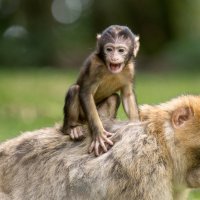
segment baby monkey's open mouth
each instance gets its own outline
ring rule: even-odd
[[[122,63],[109,63],[108,67],[111,72],[114,73],[118,73],[122,71],[123,67]]]

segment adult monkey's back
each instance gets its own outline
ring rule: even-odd
[[[43,129],[28,133],[6,142],[0,145],[0,200],[44,200],[48,199],[57,200],[74,200],[78,199],[89,200],[103,200],[101,199],[118,200],[134,199],[143,200],[173,200],[173,187],[180,186],[200,187],[199,167],[200,131],[200,96],[183,96],[160,105],[156,106],[151,106],[147,105],[140,108],[141,119],[143,122],[134,123],[130,122],[116,122],[107,120],[104,124],[108,129],[116,133],[114,137],[115,145],[106,153],[98,157],[87,154],[88,145],[90,144],[89,137],[80,142],[71,142],[68,137],[59,133],[59,129],[53,128]],[[103,105],[101,109],[106,112],[110,113],[107,106],[113,105],[112,100],[116,104],[115,97],[110,98],[111,104]],[[107,115],[103,112],[103,116]]]

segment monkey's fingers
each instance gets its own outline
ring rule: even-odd
[[[77,129],[75,128],[71,129],[73,130],[74,137],[76,140],[80,137],[78,137]]]
[[[78,136],[78,140],[79,138],[80,140],[84,138],[83,132],[81,127],[77,126],[79,127],[76,127]]]
[[[70,129],[70,134],[69,134],[72,140],[80,140],[84,138],[84,137],[81,127],[74,127]]]
[[[94,150],[96,156],[99,156],[99,142],[100,141],[96,140]]]
[[[110,150],[112,146],[106,143],[104,143],[106,147],[107,151],[109,151]],[[104,154],[105,153],[103,149],[104,148],[100,148],[100,155]]]
[[[101,138],[99,138],[99,141],[100,145],[104,152],[107,152],[107,148],[105,144],[103,139]]]
[[[92,152],[94,149],[95,145],[95,141],[92,141],[92,142],[89,148],[89,153],[93,153]]]
[[[109,138],[108,139],[106,135],[101,135],[103,136],[98,136],[94,141],[93,140],[89,149],[89,153],[92,153],[94,150],[95,155],[98,156],[103,153],[104,151],[104,153],[108,151],[108,148],[105,146],[109,146],[108,147],[113,145],[113,143]],[[102,151],[103,149],[103,152]]]
[[[99,156],[101,151],[100,148],[100,142],[98,140],[94,140],[96,141],[93,141],[89,149],[89,153],[92,153],[94,151],[95,156]]]
[[[69,134],[72,140],[74,140],[75,137],[74,136],[73,129],[71,129],[70,132],[70,134]]]
[[[103,140],[107,143],[112,146],[113,144],[113,142],[108,138],[104,135],[102,135]]]
[[[105,130],[104,130],[105,135],[108,137],[114,136],[112,135],[114,134],[109,132]]]

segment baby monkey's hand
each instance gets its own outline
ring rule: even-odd
[[[114,134],[109,132],[108,132],[105,130],[104,129],[102,134],[99,134],[95,136],[93,140],[89,149],[89,153],[92,153],[94,150],[95,155],[98,156],[99,156],[101,152],[105,152],[104,153],[108,151],[107,145],[112,146],[113,144],[113,142],[108,138],[110,137]]]

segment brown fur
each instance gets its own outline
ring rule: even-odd
[[[0,145],[0,199],[3,200],[65,200],[93,199],[100,200],[104,199],[113,200],[123,200],[127,199],[148,200],[172,200],[174,195],[178,199],[177,193],[173,193],[174,189],[184,188],[188,186],[193,187],[200,187],[199,169],[200,163],[199,155],[200,145],[200,96],[183,96],[157,106],[141,106],[140,110],[142,122],[135,123],[131,122],[117,122],[113,120],[104,120],[104,127],[116,133],[113,137],[115,144],[109,151],[99,157],[95,157],[91,154],[87,154],[88,145],[90,144],[90,137],[86,137],[84,141],[72,142],[68,136],[60,134],[59,128],[48,128],[26,133],[18,137],[8,141]],[[174,118],[181,108],[189,108],[192,113],[187,117],[180,114],[178,119],[183,119],[180,126],[175,126],[174,122]]]
[[[89,152],[94,151],[97,156],[99,155],[99,149],[103,149],[107,153],[106,144],[113,145],[113,143],[109,137],[113,134],[105,130],[99,116],[96,107],[116,92],[121,92],[122,102],[126,113],[130,120],[139,120],[138,109],[136,99],[132,86],[135,72],[134,67],[134,57],[136,56],[139,49],[139,37],[134,35],[128,27],[123,26],[113,25],[104,30],[101,36],[97,36],[97,46],[93,53],[88,57],[82,68],[79,76],[75,84],[69,88],[65,99],[64,112],[64,117],[62,131],[65,134],[69,134],[73,140],[79,140],[83,138],[83,133],[80,125],[86,120],[88,123],[92,137],[92,141]],[[125,52],[120,54],[120,49]],[[110,51],[112,52],[106,51],[107,47]]]

